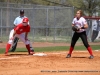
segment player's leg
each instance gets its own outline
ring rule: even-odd
[[[70,47],[69,52],[66,58],[70,58],[73,50],[76,43],[79,38],[79,33],[77,33],[75,32],[72,38],[71,42],[71,46]]]
[[[26,46],[27,49],[29,54],[33,54],[35,53],[30,50],[30,44],[29,46],[30,43],[28,39],[26,41],[25,39],[25,35],[22,34],[18,35],[19,34],[15,35],[22,41],[23,41]]]
[[[29,55],[33,55],[34,53],[33,48],[31,51],[30,46],[30,41],[28,40],[26,40],[25,43],[27,49],[29,53]]]
[[[11,46],[11,43],[8,42],[6,46],[5,55],[8,55],[8,52]],[[10,41],[10,40],[9,39],[9,41]]]
[[[80,36],[82,40],[84,45],[87,49],[90,54],[90,57],[88,58],[93,59],[94,58],[91,47],[90,46],[88,43],[87,39],[86,32],[82,32]]]
[[[33,48],[31,43],[29,39],[29,43],[31,52],[34,52],[34,48]],[[25,35],[25,33],[22,33],[23,38]]]
[[[14,52],[16,49],[19,38],[15,37],[14,42],[13,40],[12,49],[11,47],[10,52]]]
[[[31,52],[34,52],[34,47],[33,49],[32,44],[29,39],[29,43]]]
[[[5,56],[6,55],[8,55],[8,52],[13,42],[13,38],[10,38],[6,46]]]
[[[12,36],[13,37],[14,30],[13,28],[10,32],[9,36],[9,40],[6,46],[5,56],[6,55],[8,55],[8,52],[13,42]]]
[[[10,49],[9,52],[14,52],[16,48],[18,40],[18,38],[16,37],[13,42],[12,47],[11,51]],[[9,38],[11,38],[13,36],[14,30],[13,28],[10,32]]]

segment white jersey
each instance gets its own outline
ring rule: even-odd
[[[84,19],[86,18],[80,17],[80,19],[74,18],[72,22],[72,24],[73,24],[79,27],[79,28],[83,27],[86,23],[87,25],[87,21]],[[81,29],[80,31],[76,31],[79,33],[87,30],[85,29]]]
[[[18,16],[16,19],[15,17],[14,24],[16,26],[21,23],[22,23],[22,21],[25,17],[26,19],[26,16],[20,17],[22,16]],[[28,22],[28,24],[29,24],[29,23]]]

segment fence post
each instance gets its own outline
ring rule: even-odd
[[[0,35],[1,33],[0,37],[1,35],[0,39],[1,41],[2,37],[2,7],[1,10],[1,15],[0,13],[1,17],[1,32]]]
[[[56,15],[55,10],[55,6],[54,9],[54,42],[55,44],[56,36],[56,20],[55,13]]]
[[[46,10],[47,15],[46,13],[46,43],[48,39],[47,40],[48,32],[48,7]]]
[[[10,11],[9,10],[9,0],[8,0],[7,4],[6,15],[6,26],[7,26],[6,30],[6,34],[8,34],[9,28],[8,29],[9,25],[9,18],[10,20],[9,15]]]
[[[33,24],[32,28],[33,34],[33,43],[34,43],[35,31],[35,26],[34,28],[35,23],[34,22],[35,12],[35,8],[33,8]]]
[[[91,37],[92,39],[92,20],[90,20],[90,29],[89,38],[90,42],[92,42]]]

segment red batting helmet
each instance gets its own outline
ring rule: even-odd
[[[24,18],[23,21],[23,22],[28,23],[29,19],[28,18]]]

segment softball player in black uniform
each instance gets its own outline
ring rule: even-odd
[[[90,54],[90,57],[88,58],[93,59],[94,57],[92,53],[92,50],[89,44],[88,43],[87,39],[86,30],[88,27],[87,20],[86,22],[85,18],[82,17],[82,11],[80,10],[78,10],[76,14],[76,16],[73,20],[72,24],[72,28],[73,26],[77,26],[78,27],[77,31],[74,32],[71,43],[70,49],[68,55],[67,54],[66,58],[70,58],[73,50],[76,43],[79,38],[79,36],[82,40],[84,45],[87,49]]]

